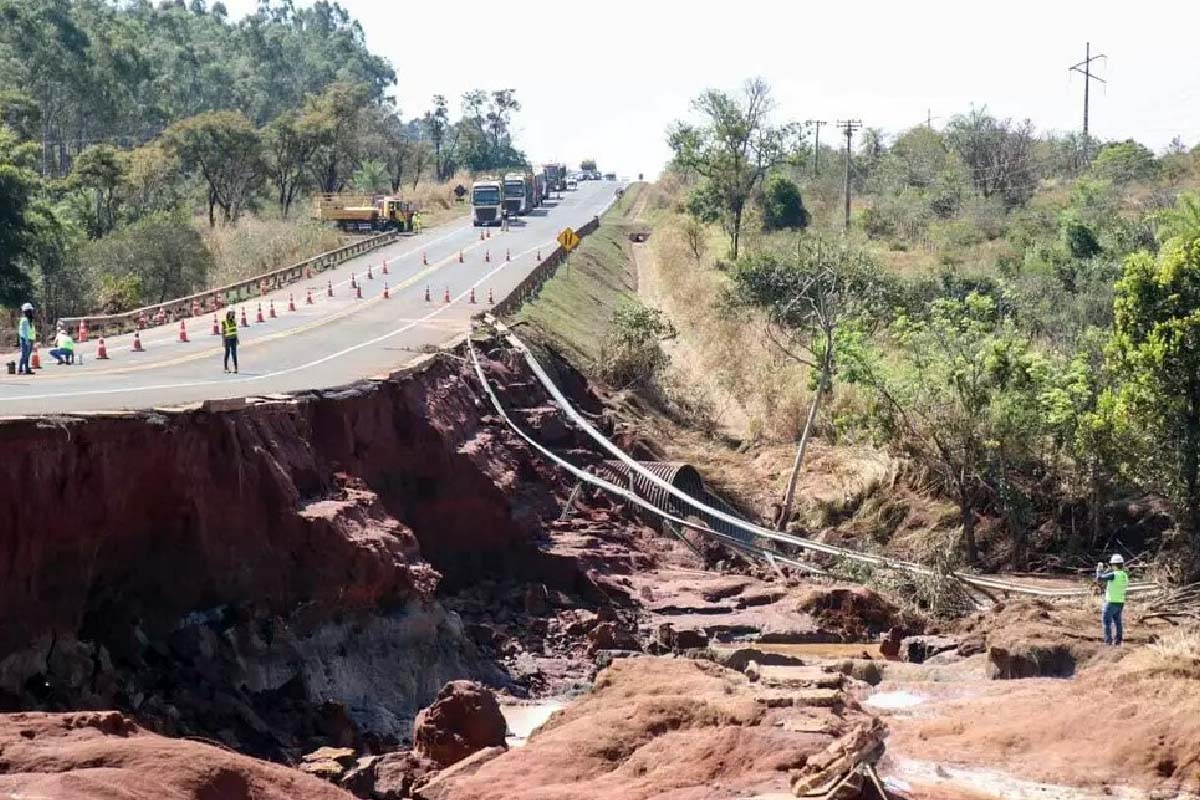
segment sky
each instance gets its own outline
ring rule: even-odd
[[[514,88],[523,108],[513,124],[517,143],[535,163],[595,158],[602,170],[653,178],[671,157],[664,134],[673,121],[690,118],[690,99],[708,87],[737,91],[748,77],[764,77],[773,88],[777,121],[851,118],[893,134],[932,118],[936,128],[974,103],[1001,117],[1030,118],[1040,130],[1078,130],[1082,125],[1083,76],[1067,69],[1084,58],[1086,42],[1108,58],[1092,66],[1108,83],[1092,82],[1090,133],[1103,139],[1134,138],[1159,151],[1178,135],[1190,146],[1200,143],[1200,3],[1195,0],[1143,0],[1133,3],[1110,0],[1007,0],[1000,2],[922,0],[813,3],[800,0],[690,0],[525,0],[519,3],[340,0],[363,25],[370,50],[389,59],[400,77],[394,94],[405,117],[423,115],[436,92],[455,99],[471,88]],[[251,11],[258,0],[224,0],[233,17]],[[832,125],[820,129],[823,143],[835,133]]]

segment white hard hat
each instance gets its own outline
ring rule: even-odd
[[[22,305],[21,310],[22,312],[34,310],[34,306],[31,303],[27,302]]]
[[[1110,564],[1124,564],[1124,559],[1122,555],[1118,553],[1119,554],[1113,554],[1110,560]]]

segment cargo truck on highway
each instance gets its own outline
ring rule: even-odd
[[[540,200],[537,191],[538,184],[532,173],[513,173],[505,174],[503,181],[503,203],[510,216],[523,216],[528,214]]]
[[[589,159],[581,162],[580,166],[581,174],[581,178],[585,180],[595,180],[599,179],[599,173],[596,161]]]
[[[485,179],[473,182],[471,197],[473,212],[473,225],[477,227],[484,226],[499,225],[501,221],[501,212],[503,197],[503,186],[501,181],[496,179]]]
[[[417,209],[411,201],[406,201],[397,196],[377,196],[347,193],[322,193],[315,198],[314,217],[322,221],[335,223],[344,232],[371,232],[393,230],[412,233],[414,217]]]
[[[567,178],[565,165],[559,164],[547,164],[543,166],[543,175],[546,185],[546,191],[565,191]]]

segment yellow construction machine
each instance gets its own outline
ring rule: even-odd
[[[342,231],[362,233],[393,230],[404,232],[414,232],[414,216],[418,210],[413,202],[404,200],[397,196],[384,196],[342,193],[325,193],[316,196],[314,217],[322,221],[335,223]]]

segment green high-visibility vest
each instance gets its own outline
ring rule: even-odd
[[[1113,570],[1113,576],[1107,583],[1105,596],[1106,602],[1124,604],[1129,580],[1128,573],[1123,570]]]

